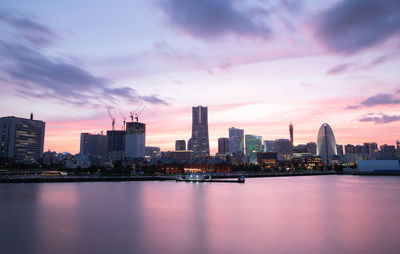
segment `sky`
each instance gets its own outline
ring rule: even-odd
[[[143,103],[146,107],[139,119],[146,124],[146,146],[159,146],[163,150],[173,150],[176,139],[189,139],[191,135],[191,107],[200,105],[208,107],[210,145],[212,154],[217,152],[217,138],[228,136],[228,127],[243,128],[246,134],[260,135],[266,140],[289,137],[288,125],[294,123],[294,144],[316,142],[318,128],[325,122],[332,126],[338,144],[374,142],[393,145],[400,135],[400,2],[396,0],[291,0],[271,1],[249,0],[141,0],[97,1],[3,0],[0,9],[0,116],[28,117],[32,111],[35,119],[46,121],[45,150],[79,153],[80,132],[99,133],[111,129],[111,121],[107,109],[116,119],[116,129],[122,129],[123,115],[129,120],[129,113]]]

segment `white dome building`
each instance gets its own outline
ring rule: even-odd
[[[337,150],[335,138],[334,134],[330,126],[326,123],[323,123],[318,132],[317,143],[317,155],[320,156],[322,161],[326,163],[330,162],[334,156],[337,156]]]

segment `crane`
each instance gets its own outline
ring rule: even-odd
[[[108,113],[112,121],[112,131],[114,131],[115,122],[115,118],[113,117],[111,113],[110,108],[108,108]]]
[[[139,116],[142,114],[142,113],[146,107],[146,105],[143,105],[143,103],[141,109],[139,109],[139,110],[135,112],[135,117],[137,123],[138,121]]]
[[[130,113],[131,122],[133,122],[133,118],[135,118],[137,122],[138,120],[138,116],[141,114],[145,107],[146,106],[142,104],[144,103],[140,103],[138,107],[136,108],[137,109],[131,112]],[[139,112],[140,110],[140,114]]]
[[[126,120],[126,118],[122,112],[120,108],[119,111],[123,119],[123,123],[122,130],[125,130]]]

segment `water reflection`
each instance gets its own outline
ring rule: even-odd
[[[384,253],[397,253],[400,247],[400,223],[397,218],[400,211],[400,177],[309,176],[304,177],[251,179],[244,184],[183,183],[179,182],[126,182],[27,184],[0,184],[0,253],[206,253]]]

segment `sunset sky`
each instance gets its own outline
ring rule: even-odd
[[[162,150],[173,150],[175,140],[191,138],[191,106],[208,106],[211,153],[216,153],[218,137],[228,137],[228,127],[244,128],[246,134],[257,134],[266,139],[289,138],[288,125],[293,122],[295,144],[316,141],[317,131],[322,123],[327,122],[332,127],[338,144],[373,142],[393,144],[400,138],[400,0],[299,1],[223,0],[142,0],[97,1],[3,0],[0,9],[0,116],[28,117],[32,111],[35,118],[46,122],[45,150],[79,153],[80,132],[94,133],[111,129],[111,121],[107,112],[108,107],[117,119],[116,128],[121,130],[122,120],[119,108],[126,116],[142,102],[147,106],[140,119],[147,127],[146,146],[160,146]]]

